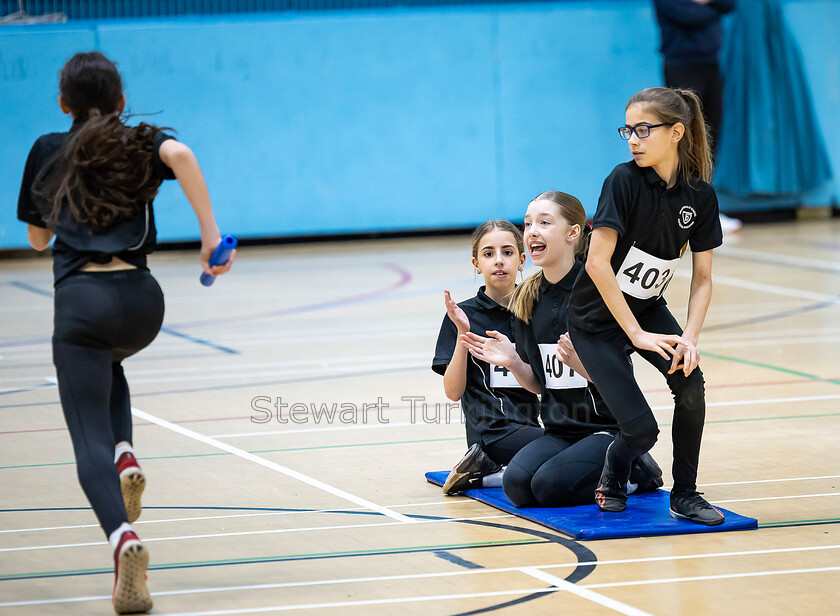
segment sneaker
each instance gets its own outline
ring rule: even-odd
[[[481,480],[484,476],[498,472],[503,467],[492,460],[481,448],[479,444],[475,443],[469,449],[465,455],[449,474],[443,486],[443,492],[448,495],[469,489],[482,487]]]
[[[598,487],[595,491],[595,502],[600,510],[606,512],[622,512],[626,507],[627,493],[629,478],[629,468],[627,474],[623,477],[619,476],[614,470],[610,460],[608,447],[604,466]]]
[[[670,517],[678,519],[685,519],[691,522],[711,526],[718,525],[724,522],[724,515],[716,508],[709,503],[697,491],[691,491],[679,494],[670,493]]]
[[[638,485],[634,493],[651,492],[656,490],[664,485],[661,469],[649,453],[646,453],[633,460],[629,481]]]
[[[149,554],[134,532],[126,531],[122,535],[114,554],[115,568],[115,583],[112,598],[114,609],[117,614],[124,614],[146,612],[152,608],[153,603],[146,585],[146,572],[149,560]]]
[[[124,452],[119,458],[116,464],[119,475],[121,489],[127,516],[128,523],[134,523],[140,516],[142,509],[141,500],[141,496],[144,490],[146,481],[143,473],[133,453],[129,452]]]

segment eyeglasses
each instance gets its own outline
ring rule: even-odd
[[[661,123],[656,125],[640,124],[633,126],[626,125],[617,129],[622,140],[629,140],[632,134],[635,133],[639,139],[644,139],[648,138],[652,129],[663,126],[672,125],[669,123]]]

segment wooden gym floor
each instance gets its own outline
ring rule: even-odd
[[[441,378],[428,369],[444,310],[441,291],[448,287],[459,302],[475,293],[467,238],[389,240],[241,249],[233,272],[208,289],[198,285],[197,253],[156,253],[150,263],[168,299],[164,330],[150,347],[125,363],[135,406],[135,447],[148,478],[142,517],[135,527],[151,553],[149,580],[157,615],[214,615],[295,612],[325,614],[755,614],[830,614],[840,605],[840,445],[840,360],[840,219],[747,227],[715,255],[715,294],[700,347],[707,384],[708,415],[700,471],[701,489],[710,501],[759,520],[759,530],[691,536],[576,542],[463,497],[445,497],[422,477],[425,471],[451,468],[466,448],[458,411],[446,408]],[[49,259],[0,260],[0,613],[6,615],[111,614],[112,555],[79,487],[55,387],[49,342],[53,310]],[[670,396],[659,376],[637,361],[638,375],[663,427],[671,423]],[[667,293],[676,316],[684,319],[690,263],[687,257]],[[653,451],[670,481],[670,438],[667,428]]]

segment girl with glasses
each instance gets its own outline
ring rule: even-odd
[[[594,219],[591,243],[586,266],[574,285],[569,306],[570,337],[585,368],[618,421],[620,431],[607,450],[595,500],[602,511],[615,512],[625,509],[628,479],[633,459],[653,448],[660,430],[626,360],[628,350],[636,352],[664,375],[675,400],[673,425],[673,486],[670,498],[670,516],[701,524],[716,525],[724,521],[723,515],[696,492],[697,470],[705,412],[704,384],[696,346],[711,298],[712,250],[722,244],[717,198],[710,181],[712,162],[706,127],[698,97],[692,91],[651,87],[632,96],[625,109],[626,125],[618,130],[627,141],[633,161],[619,164],[605,180]],[[692,273],[685,329],[681,328],[667,307],[663,295],[687,246],[691,249]]]

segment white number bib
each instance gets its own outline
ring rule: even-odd
[[[520,388],[522,387],[515,377],[512,372],[503,367],[488,363],[490,371],[490,388]]]
[[[674,274],[679,258],[671,260],[664,260],[653,256],[633,246],[630,250],[616,274],[620,289],[625,293],[633,297],[644,300],[660,296],[664,291]]]
[[[566,389],[587,387],[587,383],[586,379],[572,370],[558,359],[556,355],[557,347],[557,343],[552,344],[538,344],[546,379],[546,385],[548,389]]]

